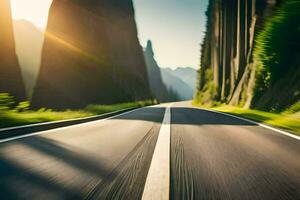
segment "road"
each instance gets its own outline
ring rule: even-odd
[[[12,140],[0,143],[0,199],[8,200],[13,199],[47,200],[66,199],[158,199],[205,199],[300,199],[300,141],[274,131],[228,116],[192,107],[189,102],[173,103],[171,108],[167,105],[162,105],[143,108],[108,119],[42,132],[37,135]]]

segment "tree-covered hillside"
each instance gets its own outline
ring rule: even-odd
[[[281,111],[300,100],[300,1],[296,0],[285,0],[279,7],[275,13],[274,16],[267,20],[265,27],[258,35],[255,43],[254,56],[254,60],[256,63],[257,70],[256,75],[256,84],[253,92],[254,96],[252,102],[252,107],[267,110],[272,110]]]
[[[282,111],[295,104],[300,100],[300,64],[299,59],[300,45],[300,1],[296,0],[269,1],[265,0],[261,1],[229,1],[211,0],[207,12],[208,21],[207,24],[207,31],[202,45],[201,66],[199,73],[198,92],[195,100],[201,104],[213,105],[217,102],[225,103],[246,108],[254,108],[269,111]]]

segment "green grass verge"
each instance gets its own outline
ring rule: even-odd
[[[292,113],[285,112],[283,113],[273,113],[256,110],[237,108],[239,107],[225,106],[217,106],[219,107],[214,107],[210,109],[234,115],[250,119],[255,121],[270,125],[276,127],[288,130],[293,131],[295,134],[300,135],[300,112]]]
[[[148,106],[154,103],[151,101],[141,101],[139,102],[123,103],[119,104],[109,105],[88,105],[85,109],[77,110],[55,111],[43,109],[39,111],[34,111],[30,110],[21,112],[14,110],[0,110],[0,128],[32,124],[37,123],[56,121],[63,120],[80,118],[93,116],[107,113],[124,109],[134,108]]]

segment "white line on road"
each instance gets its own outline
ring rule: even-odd
[[[170,146],[171,112],[171,103],[166,109],[163,121],[161,126],[156,145],[154,152],[149,170],[146,181],[143,193],[142,200],[169,200],[170,176]]]
[[[287,136],[295,139],[300,140],[300,136],[295,135],[279,129],[274,128],[270,126],[260,123],[256,122],[252,120],[246,119],[242,117],[240,117],[226,113],[221,112],[213,110],[201,108],[199,109],[205,110],[216,113],[221,114],[232,117],[238,119],[249,122],[250,123],[254,124],[267,129],[280,133]]]
[[[0,140],[0,144],[3,143],[12,141],[25,138],[39,135],[53,132],[67,129],[76,127],[83,126],[97,122],[100,122],[115,118],[121,116],[137,111],[142,109],[145,108],[145,107],[141,108],[140,108],[123,113],[110,117],[102,119],[79,124],[68,126],[57,128],[52,129],[38,132],[26,134],[24,135],[12,137],[5,139]],[[151,107],[150,105],[149,107]]]

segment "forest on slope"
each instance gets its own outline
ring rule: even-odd
[[[244,0],[232,1],[210,0],[207,12],[207,31],[202,45],[201,66],[199,72],[198,89],[195,101],[201,104],[210,105],[214,105],[220,103],[225,103],[230,105],[276,112],[281,112],[291,107],[297,111],[299,110],[300,90],[300,22],[300,1],[296,0],[266,1]]]

